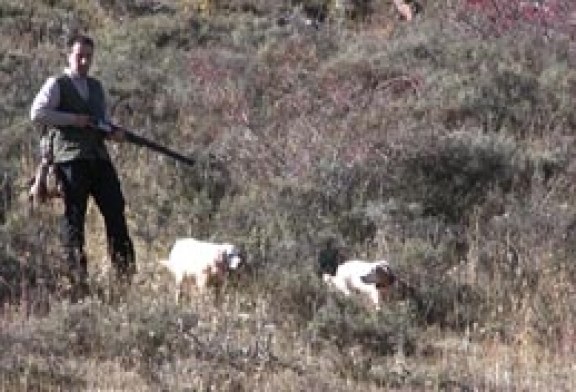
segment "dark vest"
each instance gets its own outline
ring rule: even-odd
[[[104,134],[96,130],[78,128],[73,126],[61,126],[56,130],[53,141],[54,162],[65,162],[78,159],[99,159],[110,160],[109,155],[104,142]],[[70,113],[85,114],[101,119],[105,117],[105,103],[104,92],[100,82],[94,78],[88,77],[87,81],[89,93],[89,97],[88,101],[84,100],[74,86],[73,82],[68,75],[62,75],[57,78],[58,85],[60,92],[60,103],[57,110]]]

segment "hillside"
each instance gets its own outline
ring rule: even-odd
[[[548,1],[546,9],[528,9],[523,1],[496,10],[486,1],[422,1],[423,10],[411,23],[399,19],[390,1],[374,0],[358,12],[334,10],[330,1],[60,0],[0,0],[0,290],[0,390],[166,390],[267,391],[488,390],[567,391],[576,389],[576,188],[575,144],[576,58],[573,5],[568,1]],[[73,305],[63,292],[58,271],[58,221],[62,206],[56,201],[32,210],[27,199],[27,183],[38,160],[39,129],[27,119],[32,99],[46,78],[60,72],[66,64],[65,40],[74,31],[88,32],[97,41],[93,72],[107,86],[113,118],[133,131],[198,160],[193,168],[127,143],[109,145],[126,197],[131,234],[136,244],[138,272],[130,291],[119,299],[111,282],[103,223],[95,207],[90,205],[87,221],[91,297]],[[227,285],[221,297],[193,298],[175,305],[170,277],[157,261],[166,257],[175,238],[185,236],[236,243],[247,252],[250,268]],[[327,243],[335,243],[345,258],[388,259],[398,275],[415,289],[411,291],[396,289],[381,311],[369,312],[360,301],[328,291],[317,275],[318,255]]]

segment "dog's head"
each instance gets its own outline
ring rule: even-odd
[[[232,244],[227,243],[222,245],[221,252],[222,250],[222,259],[225,264],[229,270],[237,270],[247,261],[245,256],[238,247]]]
[[[387,263],[382,263],[380,264],[376,264],[372,270],[368,274],[361,277],[362,282],[368,284],[373,284],[379,289],[385,289],[393,285],[396,280],[396,276],[392,271]]]

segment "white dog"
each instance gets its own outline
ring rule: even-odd
[[[351,260],[343,263],[338,266],[334,275],[327,274],[323,274],[323,280],[344,294],[348,296],[354,293],[359,293],[367,296],[378,310],[379,309],[381,300],[387,294],[388,290],[395,282],[396,278],[387,261],[373,261]]]
[[[159,262],[168,269],[173,276],[178,290],[176,298],[179,302],[182,291],[184,281],[190,280],[200,292],[204,292],[209,285],[221,286],[224,283],[229,272],[238,269],[245,260],[236,246],[228,243],[214,243],[205,241],[201,241],[193,238],[181,238],[176,240],[171,250],[167,260],[162,260]]]

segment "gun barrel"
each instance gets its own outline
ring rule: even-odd
[[[130,131],[126,131],[126,140],[131,143],[138,146],[142,146],[162,154],[170,157],[176,160],[191,166],[195,165],[196,161],[192,158],[184,155],[167,147],[166,147],[155,142]]]

